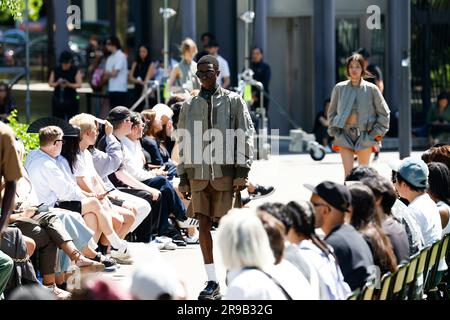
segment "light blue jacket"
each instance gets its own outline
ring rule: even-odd
[[[353,87],[350,80],[337,83],[333,90],[328,114],[329,124],[328,134],[333,137],[343,129],[351,113],[354,104],[356,99],[358,115],[358,128],[362,131],[368,132],[370,137],[383,136],[388,132],[390,120],[390,110],[378,87],[372,83],[362,80],[358,87]]]

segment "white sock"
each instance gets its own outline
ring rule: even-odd
[[[95,250],[99,247],[98,246],[93,239],[94,238],[91,238],[88,243],[88,245],[91,249]]]
[[[111,245],[114,249],[121,249],[124,245],[123,246],[124,241],[119,238],[117,234],[113,232],[112,234],[106,236],[109,241]]]
[[[211,281],[218,282],[216,274],[215,265],[213,264],[204,264],[206,272],[207,273],[208,281]]]

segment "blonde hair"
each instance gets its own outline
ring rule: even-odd
[[[46,146],[52,143],[57,139],[63,136],[64,134],[61,128],[60,128],[56,126],[50,126],[42,128],[39,131],[39,139],[40,145],[41,147]]]
[[[218,239],[218,243],[222,257],[223,264],[228,270],[237,269],[241,269],[247,267],[256,267],[261,269],[265,269],[269,266],[274,264],[275,260],[270,245],[269,239],[261,221],[257,216],[254,210],[250,209],[233,209],[221,220],[217,235]]]
[[[190,38],[186,38],[182,43],[180,49],[182,56],[184,56],[184,53],[188,51],[190,52],[193,51],[193,56],[194,56],[198,53],[198,49],[196,43]]]
[[[80,138],[82,138],[85,133],[90,130],[93,130],[97,128],[94,116],[93,116],[89,114],[83,113],[77,115],[70,119],[69,123],[73,126],[76,126],[80,128]]]

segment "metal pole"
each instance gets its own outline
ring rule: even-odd
[[[165,15],[163,15],[164,21],[164,73],[165,77],[168,77],[169,55],[169,44],[168,25],[168,17]],[[167,10],[168,6],[168,0],[164,0],[164,9]]]
[[[25,46],[26,50],[26,99],[25,103],[26,107],[26,123],[29,124],[31,120],[30,103],[31,103],[30,92],[30,67],[29,46],[29,0],[26,0],[25,16],[26,22],[25,27],[26,25],[26,42]]]
[[[400,114],[399,137],[399,144],[400,158],[403,159],[411,155],[412,147],[412,126],[411,103],[411,65],[410,61],[411,45],[411,4],[409,0],[402,0],[401,7],[399,11],[403,19],[401,19],[401,35],[400,39],[403,39],[401,68],[402,80],[403,86],[402,86]]]

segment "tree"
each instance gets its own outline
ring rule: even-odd
[[[128,25],[128,0],[117,0],[115,1],[116,9],[116,34],[120,41],[124,49],[125,49],[127,45],[126,40],[126,33]]]
[[[7,14],[12,16],[14,20],[23,21],[23,13],[25,10],[26,4],[26,0],[0,0],[0,11]],[[39,12],[43,4],[43,0],[29,0],[29,14],[30,20],[37,20],[39,17]]]

